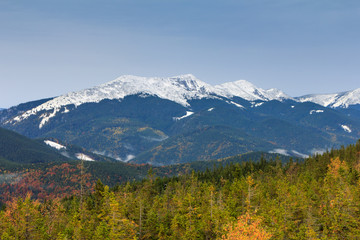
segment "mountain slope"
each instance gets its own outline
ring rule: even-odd
[[[0,129],[0,157],[7,165],[9,162],[18,164],[29,163],[37,163],[55,161],[63,161],[68,159],[49,147],[37,141],[29,139],[17,133],[1,128]]]
[[[41,121],[39,125],[40,130],[49,120],[59,113],[64,114],[85,103],[98,103],[105,99],[113,100],[114,99],[122,99],[127,96],[141,94],[144,96],[150,95],[169,100],[184,106],[188,106],[187,100],[195,98],[206,98],[211,97],[211,93],[215,93],[215,89],[211,86],[197,79],[191,75],[183,75],[178,77],[166,78],[149,78],[133,76],[122,76],[112,81],[93,88],[83,90],[78,92],[74,92],[55,98],[25,112],[9,121],[13,123],[19,122],[39,113],[44,113],[40,115]],[[67,106],[72,106],[69,108],[65,107]]]
[[[85,103],[98,103],[105,99],[113,100],[116,99],[120,100],[132,95],[141,95],[145,97],[149,95],[172,101],[185,107],[189,107],[188,100],[195,99],[226,97],[240,97],[249,100],[280,100],[290,98],[289,96],[276,89],[264,90],[256,87],[250,83],[243,80],[232,83],[218,85],[214,87],[201,81],[190,74],[167,78],[149,78],[126,75],[104,84],[77,92],[73,92],[54,98],[28,110],[13,118],[8,120],[7,123],[15,124],[35,115],[40,115],[39,130],[48,123],[52,118],[58,114],[64,114]]]
[[[80,146],[97,153],[121,160],[130,160],[133,156],[154,146],[169,136],[165,133],[175,121],[172,117],[181,116],[186,112],[184,107],[171,101],[165,100],[150,96],[146,98],[139,96],[127,96],[121,102],[117,100],[104,100],[99,103],[91,103],[83,104],[68,113],[54,116],[50,122],[41,129],[38,128],[39,119],[35,116],[20,122],[15,125],[15,130],[33,138],[47,138],[52,137],[60,140],[63,142]]]
[[[0,122],[2,126],[32,138],[55,138],[66,144],[72,144],[85,148],[89,151],[123,161],[150,162],[158,165],[224,157],[254,151],[281,152],[296,156],[304,156],[331,148],[355,142],[360,136],[360,110],[354,105],[349,105],[349,108],[330,108],[311,102],[303,102],[289,96],[279,90],[273,89],[265,90],[243,80],[214,86],[204,83],[190,74],[168,78],[148,78],[132,76],[123,76],[102,85],[50,99],[26,103],[0,112]],[[356,91],[351,95],[347,95],[356,102]]]
[[[328,94],[312,94],[303,96],[296,98],[298,101],[303,102],[313,102],[326,107],[339,108],[347,108],[352,105],[355,105],[360,104],[360,88],[354,90],[340,93]]]
[[[202,160],[211,160],[235,155],[252,151],[254,149],[258,149],[259,151],[268,149],[272,147],[270,143],[250,136],[238,129],[224,126],[213,126],[209,127],[206,127],[175,136],[164,141],[152,149],[136,157],[132,162],[141,163],[147,163],[155,165],[163,165],[164,163],[163,159],[168,159],[166,164],[173,164],[190,162]]]
[[[217,92],[227,97],[240,97],[249,101],[262,100],[262,101],[279,100],[288,99],[292,99],[291,97],[281,91],[277,89],[273,89],[265,90],[257,87],[251,83],[245,80],[238,80],[240,81],[230,82],[226,83],[215,86],[216,89],[221,90]]]

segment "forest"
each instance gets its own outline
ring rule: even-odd
[[[56,194],[38,198],[30,191],[20,197],[7,198],[1,208],[0,217],[0,239],[7,239],[360,239],[360,140],[356,144],[331,150],[320,155],[315,155],[304,160],[283,162],[279,160],[268,161],[263,159],[256,162],[249,161],[221,166],[203,171],[193,171],[179,176],[159,177],[153,169],[149,169],[146,179],[126,182],[120,185],[109,187],[99,180],[93,185],[89,184],[86,173],[71,179],[71,171],[60,178],[80,182],[80,188],[68,195]]]

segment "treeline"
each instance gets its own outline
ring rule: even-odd
[[[12,199],[14,197],[20,197],[24,198],[28,192],[32,192],[32,198],[41,200],[74,195],[80,191],[81,160],[31,164],[22,164],[5,161],[0,158],[0,208],[2,203]],[[253,159],[262,159],[261,161],[269,160],[277,158],[284,162],[289,161],[288,157],[281,157],[275,154],[257,152],[247,154],[239,155],[222,159],[210,161],[200,161],[184,164],[156,167],[153,168],[149,165],[145,164],[132,164],[120,162],[104,162],[100,161],[88,162],[83,162],[83,177],[86,178],[86,187],[92,189],[98,179],[111,188],[119,184],[123,184],[129,181],[132,182],[145,179],[150,168],[153,169],[155,175],[161,177],[166,177],[182,175],[196,171],[205,171],[207,168],[214,169],[233,163],[239,163]]]
[[[151,169],[146,180],[124,184],[110,189],[98,180],[92,192],[81,191],[71,197],[50,199],[41,202],[28,196],[7,202],[0,214],[0,239],[7,239],[360,239],[360,141],[357,144],[311,157],[301,162],[290,161],[284,164],[279,160],[272,161],[246,162],[224,166],[203,172],[194,172],[178,177],[158,178]]]

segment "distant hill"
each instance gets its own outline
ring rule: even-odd
[[[6,165],[10,164],[14,165],[18,164],[41,163],[55,161],[64,161],[69,159],[63,156],[54,150],[43,143],[30,139],[12,131],[0,128],[0,165]]]
[[[17,164],[0,158],[0,198],[0,203],[10,199],[13,197],[25,196],[28,191],[32,192],[34,198],[62,197],[79,193],[81,174],[81,161],[72,160],[57,162],[49,162],[33,164]],[[256,152],[216,160],[206,161],[197,161],[189,163],[158,167],[154,167],[148,164],[134,164],[124,163],[120,161],[113,162],[95,161],[83,161],[83,173],[86,189],[91,189],[95,182],[100,179],[105,184],[114,187],[128,182],[141,181],[147,178],[150,170],[157,177],[176,177],[190,173],[194,171],[204,172],[218,168],[222,168],[231,165],[239,163],[244,164],[249,161],[262,163],[279,161],[284,162],[289,162],[290,157],[284,155]]]

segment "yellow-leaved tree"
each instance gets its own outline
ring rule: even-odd
[[[223,240],[251,240],[249,239],[265,240],[270,239],[272,235],[268,232],[266,230],[261,224],[263,219],[256,217],[251,216],[248,212],[243,215],[239,217],[235,225],[229,226],[227,229],[227,234],[223,236]]]

